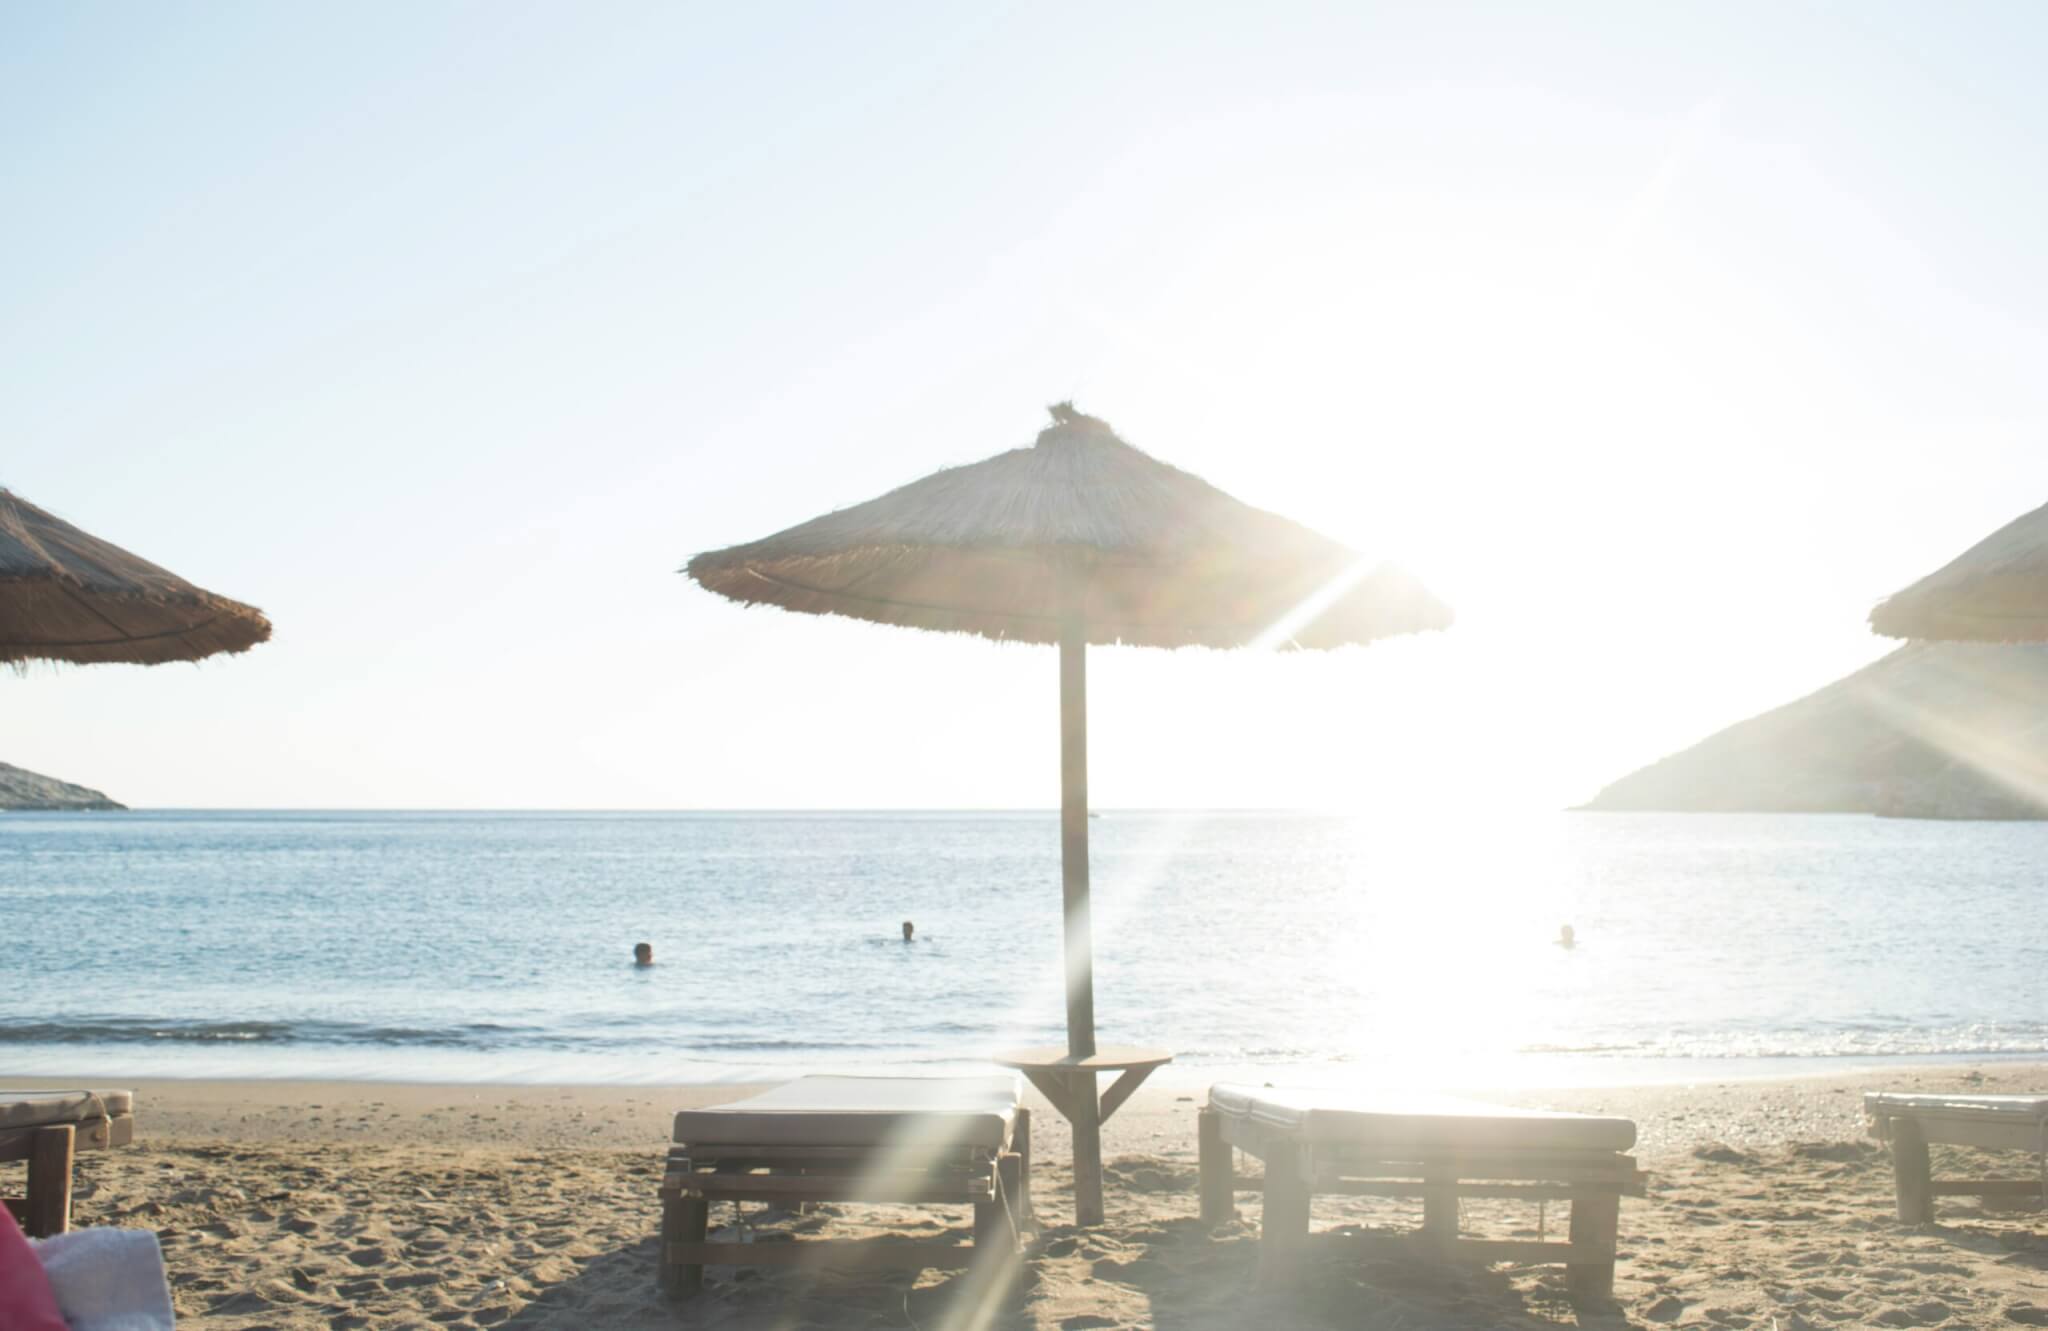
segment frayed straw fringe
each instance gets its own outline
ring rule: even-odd
[[[271,625],[259,610],[196,587],[164,569],[85,532],[5,490],[0,490],[0,662],[20,666],[33,662],[157,664],[243,651],[270,638]]]
[[[1874,631],[1895,638],[1950,641],[2017,642],[2048,641],[2048,504],[2007,524],[1942,568],[1879,603],[1869,615]]]

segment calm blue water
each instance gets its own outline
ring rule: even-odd
[[[0,816],[0,1074],[333,1076],[551,1081],[743,1079],[803,1068],[960,1066],[1003,1046],[1059,1041],[1057,821],[1049,814],[616,815],[210,812]],[[1524,822],[1397,826],[1313,814],[1110,814],[1093,822],[1101,1038],[1173,1048],[1184,1066],[1394,1068],[1454,1083],[1477,1066],[1656,1061],[1710,1074],[1745,1060],[2048,1052],[2048,825],[1939,823],[1817,816],[1549,815]],[[660,964],[644,972],[627,964],[634,941],[651,941]],[[918,922],[920,942],[899,941],[902,919]],[[1550,942],[1569,921],[1580,946]]]

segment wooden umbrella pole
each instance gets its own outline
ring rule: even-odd
[[[1062,797],[1061,824],[1065,976],[1069,1056],[1079,1061],[1095,1054],[1092,970],[1092,938],[1089,896],[1089,835],[1086,760],[1085,624],[1073,615],[1062,624],[1060,644]],[[1095,1071],[1077,1068],[1068,1075],[1068,1108],[1074,1144],[1075,1223],[1084,1226],[1102,1224],[1104,1217],[1099,1105]]]
[[[1069,1052],[1076,1058],[1095,1054],[1090,891],[1086,737],[1085,627],[1071,618],[1062,625],[1060,647],[1061,759],[1061,853],[1063,896],[1065,985]]]

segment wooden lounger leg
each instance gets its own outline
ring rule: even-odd
[[[997,1200],[975,1203],[973,1210],[973,1244],[977,1262],[1003,1247],[1004,1232],[1007,1228],[1005,1203],[999,1196]]]
[[[1031,1114],[1029,1109],[1020,1107],[1017,1111],[1012,1138],[1013,1149],[1019,1160],[1020,1181],[1014,1196],[1014,1211],[1020,1223],[1030,1223],[1035,1217],[1031,1192],[1032,1162],[1031,1129]]]
[[[1021,1159],[1015,1152],[1006,1152],[997,1157],[995,1199],[975,1204],[972,1267],[964,1295],[972,1312],[959,1321],[967,1327],[993,1326],[996,1306],[1005,1298],[1022,1270],[1022,1244],[1017,1207],[1020,1201]]]
[[[987,1251],[1005,1251],[1013,1256],[1021,1247],[1019,1204],[1021,1200],[1021,1159],[1015,1152],[999,1155],[996,1163],[997,1179],[996,1196],[992,1201],[974,1203],[974,1245],[978,1258]]]
[[[75,1130],[71,1124],[40,1128],[34,1139],[28,1165],[24,1229],[29,1236],[40,1238],[61,1234],[67,1231],[70,1211]]]
[[[1574,1298],[1596,1300],[1612,1298],[1615,1270],[1614,1249],[1618,1239],[1619,1193],[1604,1192],[1578,1193],[1571,1198],[1568,1239],[1575,1250],[1583,1244],[1601,1254],[1588,1260],[1579,1260],[1576,1253],[1566,1261],[1566,1288]]]
[[[1198,1115],[1198,1138],[1200,1217],[1204,1224],[1216,1225],[1234,1218],[1234,1189],[1235,1151],[1223,1138],[1221,1117],[1205,1107]]]
[[[1295,1152],[1279,1150],[1266,1160],[1259,1254],[1259,1281],[1269,1286],[1289,1282],[1298,1275],[1307,1246],[1310,1217],[1310,1183]]]
[[[1925,1134],[1920,1124],[1909,1119],[1894,1119],[1891,1123],[1891,1151],[1893,1160],[1898,1220],[1908,1224],[1931,1223],[1934,1217],[1930,1156]]]
[[[671,1261],[671,1245],[703,1243],[707,1237],[709,1204],[706,1199],[668,1195],[663,1200],[658,1277],[661,1290],[669,1300],[678,1301],[691,1297],[702,1289],[704,1265]]]

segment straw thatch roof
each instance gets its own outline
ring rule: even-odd
[[[200,589],[171,573],[79,529],[6,490],[0,488],[0,662],[58,661],[82,664],[112,662],[148,664],[198,659],[222,652],[239,652],[270,638],[271,626],[259,610]]]
[[[2006,642],[2048,641],[2048,504],[2000,528],[1942,568],[1879,603],[1871,612],[1870,623],[1879,634],[1906,639]]]
[[[935,473],[876,499],[811,520],[758,541],[696,556],[685,569],[700,585],[737,601],[999,639],[1045,643],[1058,641],[1062,618],[1078,614],[1092,643],[1229,647],[1252,643],[1305,604],[1318,606],[1287,634],[1287,645],[1324,648],[1450,625],[1452,612],[1414,579],[1391,565],[1364,570],[1356,553],[1300,525],[1250,506],[1120,440],[1107,424],[1060,404],[1033,446]]]

